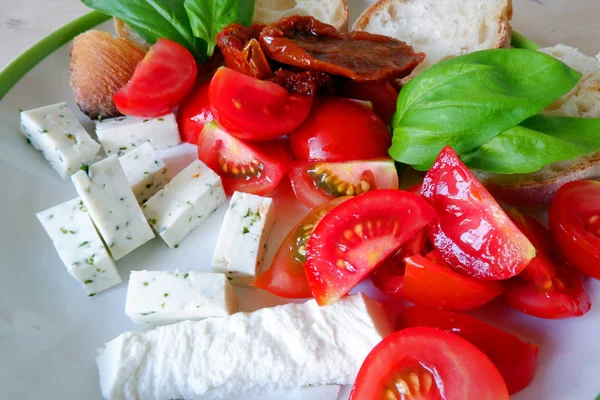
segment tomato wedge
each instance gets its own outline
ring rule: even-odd
[[[435,212],[431,206],[418,195],[398,190],[375,190],[352,198],[331,210],[319,223],[307,243],[305,270],[310,288],[319,305],[332,303],[346,294],[379,264],[435,218]]]
[[[390,81],[361,82],[357,82],[353,80],[347,80],[342,85],[340,91],[342,96],[348,98],[369,101],[372,103],[374,112],[383,120],[385,124],[389,125],[396,110],[396,105],[398,96],[398,92],[394,86]]]
[[[220,125],[237,138],[255,141],[261,141],[273,139],[289,133],[301,124],[309,114],[313,100],[312,96],[307,96],[289,93],[282,87],[272,82],[259,80],[225,67],[221,67],[217,70],[210,84],[210,97],[213,114]]]
[[[600,181],[592,181],[588,180],[568,183],[558,190],[551,204],[549,215],[549,223],[551,232],[562,255],[568,259],[571,264],[585,274],[596,279],[600,279]]]
[[[438,329],[427,327],[406,328],[385,338],[368,355],[360,369],[350,396],[349,400],[413,399],[424,400],[509,400],[509,395],[502,377],[490,359],[469,342],[456,335]]]
[[[373,160],[342,162],[296,162],[290,165],[289,174],[293,190],[299,201],[310,208],[317,207],[337,197],[357,195],[371,190],[382,189],[397,189],[399,184],[397,171],[393,160],[386,158]]]
[[[255,279],[254,286],[268,291],[278,296],[286,298],[304,298],[313,297],[307,281],[304,266],[306,259],[306,243],[319,222],[329,211],[350,198],[346,196],[335,199],[310,212],[290,231],[280,246],[269,269]]]
[[[178,109],[177,119],[180,135],[183,141],[196,145],[198,142],[198,137],[205,124],[214,120],[212,113],[209,92],[210,82],[208,80],[199,84],[199,85]]]
[[[465,314],[420,306],[414,306],[405,310],[403,316],[403,327],[407,328],[414,327],[428,327],[437,328],[461,337],[475,346],[487,356],[494,364],[502,376],[510,394],[516,393],[526,387],[533,379],[537,364],[538,346],[524,342],[514,335],[492,326]]]
[[[434,206],[440,218],[430,226],[429,235],[432,242],[449,265],[463,273],[482,280],[500,280],[507,279],[520,273],[535,255],[535,249],[526,237],[518,230],[491,195],[460,160],[452,148],[447,146],[440,154],[424,180],[422,194]]]
[[[283,139],[279,139],[258,144],[243,141],[232,136],[215,122],[207,123],[198,138],[198,158],[221,177],[225,191],[229,195],[236,191],[262,195],[266,195],[273,191],[286,176],[287,166],[291,161],[291,154],[288,141]]]
[[[160,38],[151,48],[142,61],[138,64],[130,81],[114,94],[113,100],[118,110],[124,115],[144,117],[154,117],[166,114],[179,104],[192,89],[195,83],[197,72],[197,66],[193,56],[186,48],[175,42]]]

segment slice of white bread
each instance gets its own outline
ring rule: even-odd
[[[494,195],[508,202],[521,205],[536,205],[549,203],[556,192],[563,184],[576,180],[593,179],[600,179],[600,151],[579,158],[552,163],[533,173],[506,175],[476,172],[476,174]],[[554,116],[563,116],[587,118],[600,118],[600,60],[583,54],[574,48],[560,44],[552,47],[539,50],[559,59],[583,75],[577,86],[546,109],[543,114]]]
[[[256,0],[253,22],[261,24],[268,24],[276,22],[282,18],[294,15],[311,16],[322,22],[332,25],[342,32],[348,31],[348,8],[345,0]]]
[[[475,51],[493,48],[509,47],[512,29],[510,23],[512,16],[512,0],[379,0],[366,9],[359,17],[353,26],[353,30],[385,35],[404,41],[417,51],[426,53],[426,58],[405,81],[410,79],[429,66],[446,59]]]

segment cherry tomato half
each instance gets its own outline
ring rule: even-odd
[[[424,199],[414,194],[398,190],[375,190],[354,197],[331,210],[319,223],[307,243],[305,270],[310,288],[315,298],[320,305],[332,303],[346,294],[379,264],[435,218],[435,211]]]
[[[114,94],[113,100],[118,110],[124,115],[144,117],[154,117],[166,114],[179,104],[192,89],[195,83],[197,72],[197,66],[193,56],[186,48],[175,42],[160,38],[151,48],[142,61],[138,64],[130,81]]]
[[[342,85],[340,91],[341,96],[354,99],[369,101],[372,103],[374,112],[383,120],[385,124],[389,125],[396,110],[398,92],[394,86],[390,81],[361,82],[357,82],[353,80],[347,80]]]
[[[384,157],[388,157],[388,150],[391,144],[391,136],[389,130],[380,118],[369,108],[355,101],[349,99],[332,97],[325,97],[316,101],[309,116],[290,136],[294,156],[296,160],[303,161],[313,160],[324,161],[345,161],[371,159]]]
[[[207,123],[198,138],[198,158],[221,177],[225,191],[229,195],[236,191],[261,195],[265,195],[273,191],[286,176],[287,166],[291,161],[291,154],[287,140],[281,139],[260,143],[245,142],[230,135],[215,122]]]
[[[301,124],[309,114],[313,100],[312,96],[307,96],[289,93],[283,87],[268,81],[262,81],[222,66],[217,70],[210,84],[210,97],[213,114],[220,125],[237,138],[255,141],[261,141],[273,139],[289,133]]]
[[[487,356],[494,363],[504,380],[510,394],[516,393],[529,385],[533,378],[537,365],[538,346],[524,342],[514,335],[492,326],[465,314],[420,306],[414,306],[405,310],[403,314],[403,327],[407,328],[414,327],[428,327],[437,328],[461,337],[475,346]]]
[[[568,259],[570,263],[585,274],[600,280],[600,181],[589,181],[577,181],[565,184],[557,192],[551,204],[549,215],[549,223],[551,232],[562,255]]]
[[[438,220],[431,225],[429,233],[431,241],[449,265],[463,273],[482,280],[498,280],[507,279],[520,273],[535,255],[535,249],[529,241],[516,227],[489,193],[460,160],[452,148],[447,146],[440,154],[434,164],[425,177],[421,194],[429,200],[439,214]]]
[[[290,165],[289,174],[293,190],[298,200],[310,208],[317,207],[337,197],[357,195],[371,190],[382,189],[398,189],[398,176],[393,159],[386,158],[373,160],[342,162],[317,162],[313,161],[303,162],[296,162]]]
[[[334,199],[318,208],[313,210],[298,223],[288,234],[280,246],[269,269],[255,279],[254,286],[268,291],[278,296],[286,298],[306,298],[313,297],[306,278],[304,267],[306,260],[306,243],[320,220],[332,209],[350,198],[346,196]]]
[[[177,118],[180,135],[183,141],[196,145],[198,142],[198,137],[205,124],[214,120],[212,113],[209,93],[210,81],[207,80],[199,84],[179,108]]]
[[[480,399],[509,400],[508,391],[501,375],[488,357],[466,340],[445,331],[428,327],[406,328],[385,338],[372,350],[365,360],[359,372],[350,396],[350,400],[379,400],[384,399],[455,400]]]

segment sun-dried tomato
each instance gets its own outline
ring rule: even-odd
[[[295,71],[279,69],[270,80],[273,82],[278,84],[291,92],[312,96],[317,95],[322,89],[327,90],[332,88],[333,84],[333,80],[330,74],[318,71]]]
[[[264,27],[261,25],[253,25],[249,28],[239,24],[231,24],[218,33],[216,37],[217,45],[223,54],[227,67],[258,79],[268,79],[274,75],[268,61],[258,41],[260,31]]]

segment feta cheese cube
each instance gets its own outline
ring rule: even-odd
[[[224,273],[231,279],[232,283],[244,285],[252,283],[264,256],[269,235],[275,220],[275,213],[272,199],[246,193],[235,192],[232,197],[221,227],[212,261],[213,271]]]
[[[21,132],[36,149],[40,150],[46,159],[64,180],[77,171],[84,165],[94,162],[101,147],[98,143],[93,140],[65,103],[56,104],[21,112]]]
[[[114,155],[89,166],[89,175],[82,171],[77,172],[71,177],[77,191],[88,211],[94,223],[112,255],[116,261],[154,237],[152,230],[148,224],[129,185],[129,183],[116,155]]]
[[[145,328],[153,328],[157,326],[170,324],[186,320],[199,320],[211,317],[221,317],[232,314],[237,309],[237,300],[230,284],[223,274],[192,272],[132,271],[130,277],[127,295],[125,313],[138,325]]]
[[[165,185],[169,182],[170,178],[166,165],[159,157],[156,151],[149,142],[146,142],[119,158],[119,160],[135,196],[139,204],[143,204],[149,199]]]
[[[148,140],[155,149],[162,149],[175,146],[181,143],[180,137],[176,120],[174,113],[170,113],[163,116],[155,118],[129,117],[131,116],[113,118],[100,121],[96,123],[96,133],[99,140],[107,155],[112,155],[116,154],[120,156],[134,149]]]
[[[77,280],[82,283],[84,289],[88,295],[92,296],[121,282],[121,279],[115,266],[94,226],[82,201],[77,198],[41,212],[37,214],[37,217],[53,242],[59,256],[70,274]]]
[[[226,197],[220,177],[200,161],[196,160],[174,177],[173,180],[146,202],[142,207],[144,214],[154,229],[170,248],[177,248],[180,242],[209,215],[225,202]]]

